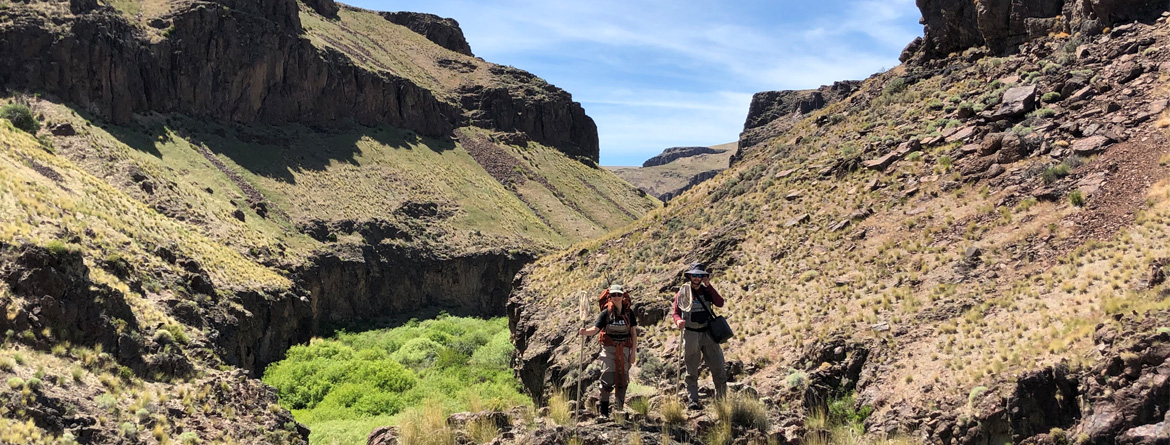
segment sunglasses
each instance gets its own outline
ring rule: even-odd
[[[687,274],[688,277],[697,278],[703,278],[709,276],[706,274]]]

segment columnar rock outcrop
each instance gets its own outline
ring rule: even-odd
[[[744,150],[766,140],[788,129],[769,125],[785,117],[799,117],[823,108],[827,105],[847,97],[859,87],[861,81],[838,81],[829,86],[823,86],[814,90],[800,90],[768,91],[757,93],[753,96],[741,135],[739,144],[740,156]]]
[[[719,151],[708,147],[672,147],[665,150],[660,154],[653,157],[644,162],[642,167],[649,167],[667,164],[681,158],[696,156],[704,154],[710,154],[719,153]]]
[[[391,22],[408,28],[437,44],[449,50],[469,56],[473,56],[472,50],[456,20],[431,14],[411,12],[383,12],[382,17]]]
[[[1156,14],[1167,9],[1166,1],[1156,0],[1091,0],[1081,1],[1047,0],[1028,2],[1004,0],[978,0],[974,2],[959,0],[917,0],[917,4],[922,13],[922,22],[925,26],[923,39],[914,41],[902,57],[903,62],[918,57],[929,59],[944,57],[951,53],[985,45],[995,53],[1010,52],[1018,45],[1034,38],[1054,33],[1097,32],[1112,24],[1135,20],[1150,20],[1158,18]]]
[[[117,122],[128,122],[134,112],[180,112],[241,122],[329,124],[348,117],[368,125],[385,123],[431,136],[445,136],[456,126],[460,113],[455,107],[438,100],[431,92],[406,79],[360,69],[341,54],[318,50],[299,35],[301,30],[295,1],[241,2],[222,0],[226,8],[213,8],[199,3],[174,15],[167,39],[153,43],[121,16],[102,9],[74,17],[58,28],[48,23],[48,18],[29,14],[16,18],[0,28],[0,64],[20,68],[0,72],[0,87],[50,93]]]
[[[474,125],[494,130],[527,132],[533,140],[561,149],[572,156],[598,160],[597,127],[571,95],[519,69],[493,66],[495,85],[465,92],[433,91],[404,76],[360,66],[346,54],[316,47],[304,34],[296,0],[215,0],[223,7],[210,7],[207,2],[177,3],[173,13],[153,20],[151,26],[167,27],[160,37],[131,22],[118,11],[87,0],[70,0],[71,15],[47,15],[35,8],[13,8],[0,24],[0,64],[13,68],[0,72],[0,88],[42,93],[55,96],[117,123],[127,123],[136,112],[175,112],[245,123],[295,123],[324,128],[351,121],[364,125],[389,125],[432,137],[449,137],[457,126]],[[383,15],[391,22],[401,23],[449,50],[471,56],[470,49],[455,21],[425,14],[399,13]],[[330,0],[309,1],[308,6],[326,17],[335,16],[339,6]]]

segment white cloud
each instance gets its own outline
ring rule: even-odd
[[[893,68],[901,48],[921,32],[914,0],[824,0],[819,3],[758,0],[716,5],[709,2],[652,0],[635,2],[612,0],[585,2],[526,0],[475,2],[460,0],[359,0],[356,5],[374,9],[406,9],[452,17],[460,22],[474,52],[487,60],[526,69],[571,92],[598,124],[603,162],[638,163],[667,147],[678,145],[709,145],[734,141],[739,135],[752,93],[765,90],[813,88],[839,80],[864,78],[882,68]]]

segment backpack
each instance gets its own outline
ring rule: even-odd
[[[599,310],[603,310],[608,309],[609,304],[608,300],[609,294],[609,290],[605,289],[600,295],[598,299],[598,306]],[[628,309],[632,309],[632,302],[630,298],[628,293],[622,294],[623,307]]]
[[[599,310],[610,310],[611,317],[614,316],[625,318],[629,325],[629,318],[619,314],[615,315],[608,300],[610,290],[606,289],[600,294],[598,301]],[[604,329],[600,330],[599,340],[603,345],[612,346],[618,344],[608,337]],[[631,300],[628,293],[624,293],[622,298],[623,302],[623,308],[627,311],[632,311]],[[632,346],[632,336],[622,343],[623,346]]]

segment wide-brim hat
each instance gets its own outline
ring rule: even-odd
[[[710,275],[709,272],[705,271],[702,264],[697,263],[691,265],[689,270],[685,272],[685,275]]]
[[[608,292],[610,294],[623,294],[623,296],[626,292],[624,290],[623,286],[619,284],[614,284],[609,287]]]

